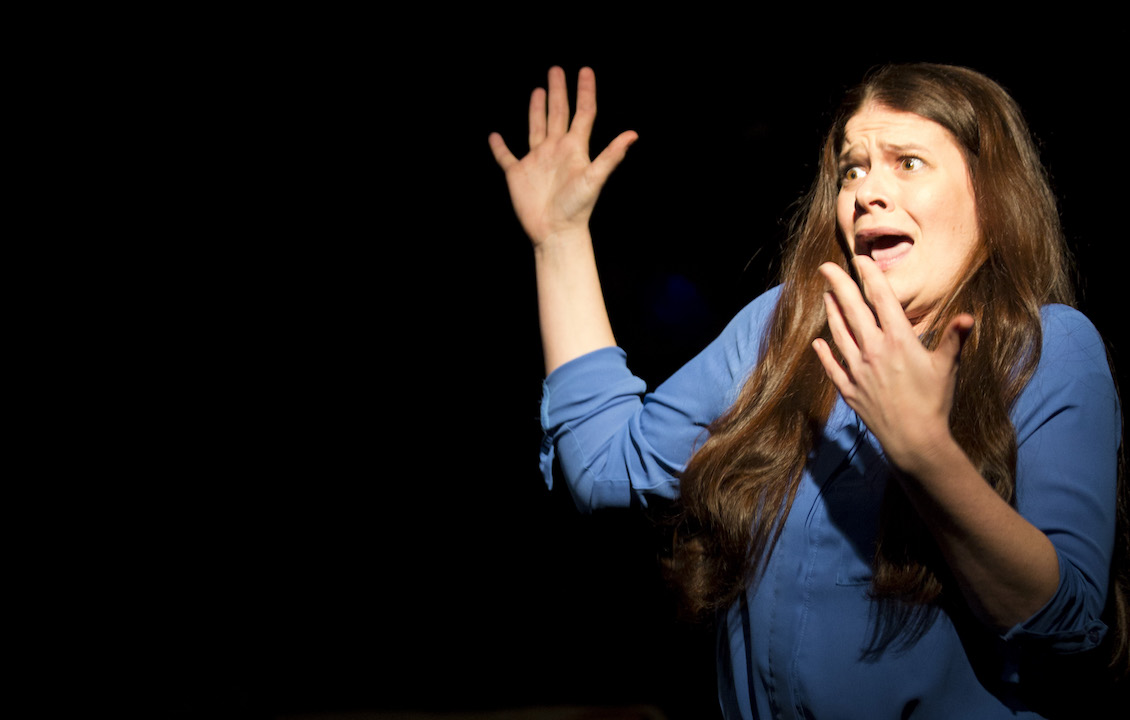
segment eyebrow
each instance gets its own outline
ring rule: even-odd
[[[883,142],[878,145],[883,152],[891,154],[897,154],[911,152],[928,153],[930,148],[914,143],[899,144],[895,143]],[[854,144],[841,151],[838,159],[840,163],[848,161],[850,157],[858,148],[858,144]]]
[[[886,143],[881,143],[880,147],[885,151],[895,153],[918,152],[929,152],[929,148],[925,146],[913,143],[902,144]]]

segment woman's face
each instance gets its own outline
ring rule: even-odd
[[[964,155],[953,136],[939,124],[912,113],[891,110],[870,102],[847,122],[839,161],[840,187],[837,204],[838,225],[854,255],[868,255],[881,267],[914,327],[923,330],[946,293],[953,287],[978,241],[979,232],[973,187]]]

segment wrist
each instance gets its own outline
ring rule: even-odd
[[[591,243],[591,236],[587,224],[559,229],[546,233],[542,239],[533,244],[535,253],[542,253],[553,252],[561,248],[567,248]]]
[[[945,474],[947,470],[966,457],[963,450],[951,433],[949,427],[946,425],[932,430],[924,430],[913,442],[895,452],[887,452],[888,461],[902,473],[924,480],[939,474]]]

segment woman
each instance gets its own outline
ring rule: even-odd
[[[590,69],[580,71],[576,115],[570,126],[563,71],[550,70],[548,93],[537,89],[530,100],[530,153],[519,162],[496,133],[489,142],[506,175],[516,212],[534,245],[546,370],[543,467],[548,478],[555,455],[581,507],[623,506],[657,497],[677,499],[682,513],[670,566],[693,610],[719,613],[719,698],[726,717],[984,718],[1050,715],[1076,707],[1063,674],[1103,653],[1126,658],[1125,495],[1117,486],[1121,431],[1119,407],[1101,339],[1087,320],[1072,308],[1067,255],[1052,194],[1018,108],[999,86],[975,72],[951,66],[913,65],[885,67],[848,96],[824,144],[819,175],[795,224],[778,285],[745,308],[707,349],[651,394],[627,370],[604,309],[587,225],[597,194],[637,135],[624,132],[590,163],[586,146],[595,114],[595,79]]]

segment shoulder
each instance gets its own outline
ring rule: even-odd
[[[1043,335],[1041,353],[1041,366],[1049,359],[1073,359],[1078,362],[1087,362],[1100,364],[1105,368],[1107,364],[1105,343],[1096,328],[1084,314],[1066,305],[1053,304],[1041,307],[1041,318]]]
[[[727,358],[727,365],[731,374],[736,378],[744,378],[759,359],[764,336],[771,321],[781,295],[782,288],[778,285],[766,291],[744,306],[733,318],[708,350],[721,351]]]
[[[771,316],[781,296],[783,287],[782,285],[776,285],[767,290],[752,301],[741,311],[761,318],[764,322]]]
[[[761,336],[770,322],[782,294],[782,285],[777,285],[764,292],[741,309],[730,323],[730,329],[746,334],[750,347],[756,347],[760,345]]]

